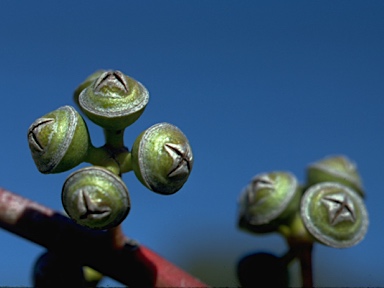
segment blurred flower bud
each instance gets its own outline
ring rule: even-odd
[[[98,285],[103,278],[104,276],[103,274],[99,272],[88,266],[85,266],[83,267],[84,279],[86,283],[86,287],[99,287]]]
[[[238,264],[237,269],[237,273],[238,279],[240,283],[242,288],[267,287],[289,287],[289,278],[288,267],[281,258],[274,255],[270,253],[262,252],[258,252],[246,256],[241,259]]]
[[[355,190],[362,196],[364,196],[364,193],[361,179],[357,170],[356,164],[346,157],[344,156],[331,156],[311,164],[307,169],[307,185],[310,186],[317,183],[324,182],[337,182],[345,185]]]
[[[337,248],[346,248],[357,244],[362,241],[367,231],[369,223],[368,216],[365,205],[359,194],[347,186],[334,182],[322,182],[309,187],[305,192],[302,198],[301,205],[301,217],[305,226],[311,235],[320,242],[326,245]]]
[[[277,227],[285,223],[285,221],[297,211],[300,203],[300,191],[296,177],[292,174],[288,172],[278,172],[265,173],[256,175],[242,193],[239,200],[239,227],[255,233],[263,233],[275,231]]]
[[[73,259],[50,251],[47,251],[40,255],[36,261],[33,268],[32,278],[33,282],[33,287],[40,288],[63,287],[85,287],[85,283],[84,279],[82,266]]]

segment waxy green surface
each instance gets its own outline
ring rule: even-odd
[[[85,123],[82,118],[74,108],[70,106],[63,106],[54,111],[49,113],[38,119],[29,127],[28,134],[28,141],[32,156],[39,171],[43,173],[59,173],[73,168],[83,162],[87,155],[88,149],[90,144],[88,131]]]
[[[106,229],[114,227],[121,223],[125,219],[129,212],[130,208],[130,201],[127,187],[122,180],[111,172],[101,167],[92,166],[78,170],[69,176],[63,186],[62,193],[62,202],[66,212],[73,220],[81,225],[94,229]]]
[[[259,233],[276,231],[279,225],[283,225],[288,218],[295,213],[299,206],[300,198],[298,183],[296,178],[292,173],[281,171],[276,171],[268,173],[264,173],[256,175],[245,189],[240,197],[239,204],[240,208],[239,215],[239,226],[249,231]]]
[[[193,167],[193,157],[191,148],[187,138],[177,127],[168,123],[158,123],[149,128],[138,136],[132,148],[132,166],[136,176],[145,186],[155,192],[162,194],[172,194],[178,191],[184,184],[187,180]]]
[[[106,71],[97,78],[86,88],[79,94],[79,105],[88,118],[99,126],[109,129],[118,130],[123,129],[130,125],[138,119],[143,112],[149,100],[149,94],[146,88],[139,82],[119,71]]]
[[[364,196],[364,190],[362,186],[362,181],[358,172],[357,166],[351,160],[344,156],[331,156],[316,162],[308,166],[307,171],[307,182],[308,186],[318,183],[323,182],[337,182],[345,185],[357,191],[362,196]]]
[[[306,228],[318,241],[326,245],[337,248],[346,248],[358,244],[364,237],[367,231],[369,222],[365,205],[360,195],[355,191],[341,184],[333,182],[323,182],[314,185],[307,189],[302,198],[301,209],[301,216]]]

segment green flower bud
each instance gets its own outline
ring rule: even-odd
[[[331,156],[311,164],[307,169],[307,183],[309,187],[317,183],[324,182],[337,182],[345,185],[355,190],[362,196],[364,196],[364,193],[361,179],[357,170],[356,164],[344,156]]]
[[[78,98],[79,98],[80,93],[86,88],[92,84],[97,78],[105,72],[107,72],[104,70],[98,70],[92,74],[85,79],[76,89],[74,92],[74,100],[76,104],[80,107]]]
[[[79,94],[79,104],[82,110],[91,121],[104,128],[114,130],[120,130],[125,128],[137,120],[143,112],[149,100],[149,94],[147,90],[142,84],[118,71],[107,71],[103,73]]]
[[[177,127],[167,123],[158,123],[145,130],[136,140],[132,148],[132,166],[136,176],[146,187],[155,192],[168,195],[176,192],[182,187],[189,177],[193,164],[193,157],[191,148],[187,138]]]
[[[28,129],[28,141],[32,156],[39,171],[43,173],[57,173],[69,170],[75,167],[84,161],[87,155],[90,142],[87,127],[83,119],[77,111],[72,106],[64,106],[36,120]]]
[[[278,171],[277,172],[265,173],[256,175],[242,193],[239,200],[239,220],[238,224],[240,228],[245,229],[251,232],[259,233],[263,233],[275,231],[278,227],[286,222],[298,209],[300,201],[301,191],[296,178],[292,173]]]
[[[309,187],[305,192],[302,198],[300,213],[304,224],[306,228],[312,236],[320,242],[326,245],[337,248],[346,248],[357,244],[362,241],[367,231],[369,222],[367,212],[363,201],[358,193],[346,186],[335,182],[322,182]]]
[[[65,210],[69,217],[79,224],[94,229],[108,229],[117,226],[125,219],[129,212],[130,208],[130,202],[128,190],[122,179],[103,167],[91,166],[74,172],[68,177],[63,186],[62,193],[62,202]]]

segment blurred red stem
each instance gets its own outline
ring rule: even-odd
[[[312,258],[313,252],[313,243],[309,241],[294,238],[290,238],[288,242],[290,249],[286,256],[284,258],[291,260],[291,257],[294,256],[299,260],[300,264],[301,271],[302,287],[309,288],[313,287],[313,268],[312,264],[313,260]]]
[[[52,251],[72,258],[130,287],[208,287],[208,285],[200,281],[144,246],[136,243],[125,237],[120,227],[107,231],[96,231],[82,227],[63,215],[37,203],[0,188],[0,227],[40,245]]]
[[[299,252],[298,256],[300,261],[302,280],[302,286],[305,287],[313,287],[313,273],[312,260],[313,244],[311,243],[303,243]]]

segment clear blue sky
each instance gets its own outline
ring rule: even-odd
[[[150,102],[141,118],[126,131],[126,142],[129,147],[139,133],[155,123],[165,121],[177,125],[189,138],[195,157],[195,164],[189,180],[177,194],[170,196],[157,195],[144,188],[131,173],[123,176],[131,195],[132,209],[123,226],[126,233],[212,285],[231,286],[237,285],[234,272],[235,264],[242,254],[259,250],[282,254],[287,247],[279,235],[260,236],[243,233],[236,228],[237,198],[243,188],[256,173],[275,170],[289,170],[296,174],[300,181],[304,180],[304,169],[310,163],[330,154],[344,154],[357,162],[367,193],[366,201],[371,223],[365,240],[353,248],[341,250],[316,245],[314,259],[315,283],[320,286],[384,286],[383,211],[384,195],[381,183],[384,173],[384,100],[384,1],[201,1],[37,1],[0,1],[0,61],[1,113],[0,186],[58,210],[62,210],[60,195],[63,182],[70,172],[54,175],[41,175],[35,167],[28,148],[26,133],[29,126],[35,119],[63,105],[73,105],[72,94],[76,86],[97,69],[118,69],[142,82],[150,92]],[[32,264],[43,248],[0,230],[0,285],[31,285],[30,278]],[[94,145],[103,145],[102,130],[88,121]],[[200,262],[208,270],[214,265],[219,276],[202,274],[195,266]],[[103,284],[117,285],[108,280]]]

